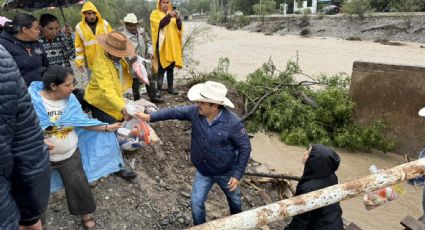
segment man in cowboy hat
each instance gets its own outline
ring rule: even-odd
[[[223,84],[211,81],[207,81],[206,83],[194,85],[188,92],[188,99],[197,103],[194,105],[177,107],[162,110],[148,114],[141,112],[137,113],[135,116],[145,121],[149,121],[153,122],[174,119],[192,121],[192,127],[191,160],[196,169],[195,178],[192,187],[191,203],[193,220],[195,225],[206,223],[205,204],[208,193],[214,183],[218,184],[226,196],[229,206],[231,214],[235,214],[242,211],[239,183],[243,175],[250,156],[251,147],[249,138],[242,122],[237,116],[226,108],[226,106],[234,108],[233,103],[226,97],[227,89]]]
[[[113,31],[109,33],[99,36],[97,41],[101,49],[96,58],[93,67],[92,76],[85,90],[85,94],[84,98],[91,106],[92,116],[100,121],[111,124],[119,121],[126,120],[131,118],[127,112],[125,106],[125,101],[123,96],[124,92],[132,86],[132,79],[129,73],[128,65],[124,58],[134,55],[134,45],[129,41],[125,35],[120,32]],[[117,175],[127,180],[133,180],[137,175],[134,171],[123,168],[119,171]]]
[[[76,55],[75,62],[77,67],[79,71],[83,71],[86,66],[90,72],[93,68],[93,64],[97,53],[98,47],[96,39],[99,35],[108,33],[112,31],[112,28],[106,20],[102,18],[100,13],[92,2],[88,1],[83,6],[81,12],[82,20],[76,25],[75,32],[76,30],[75,43]]]
[[[132,43],[135,48],[135,54],[140,56],[145,59],[152,60],[153,56],[153,50],[150,41],[149,37],[146,32],[139,27],[143,20],[137,20],[135,13],[130,13],[125,16],[125,18],[119,22],[125,26],[123,33]],[[156,96],[156,85],[153,79],[152,74],[152,68],[151,64],[145,62],[145,66],[148,71],[149,85],[146,85],[146,89],[151,102],[158,103],[163,103],[164,101]],[[132,88],[134,100],[140,100],[140,82],[135,73],[131,72],[133,80]]]

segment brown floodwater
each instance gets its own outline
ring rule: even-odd
[[[364,230],[391,229],[403,229],[399,223],[406,215],[411,215],[415,217],[422,215],[422,187],[411,186],[403,183],[406,193],[399,199],[370,211],[366,210],[362,202],[363,196],[361,196],[341,202],[344,218],[356,224]],[[280,141],[277,135],[273,134],[257,133],[252,140],[252,148],[253,146],[252,158],[262,164],[258,170],[264,172],[283,173],[301,176],[304,166],[301,161],[305,148],[290,146],[286,145]],[[370,174],[368,169],[371,164],[375,164],[380,168],[389,168],[403,163],[404,159],[402,156],[390,153],[386,154],[374,152],[375,153],[351,152],[338,149],[337,151],[341,158],[341,163],[337,173],[340,183],[348,182]]]

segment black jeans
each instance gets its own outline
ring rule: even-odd
[[[132,79],[133,81],[132,85],[133,99],[134,101],[139,100],[140,100],[141,96],[140,98],[140,89],[141,83],[139,79],[138,78],[134,78]]]
[[[92,113],[92,117],[102,122],[109,123],[107,124],[112,124],[118,122],[117,120],[108,114],[99,109],[94,106],[90,105],[91,113]]]
[[[173,63],[164,69],[159,62],[158,68],[157,87],[158,92],[162,89],[164,77],[164,73],[168,74],[167,75],[167,79],[168,91],[170,91],[173,89],[174,73],[174,69],[175,63]]]

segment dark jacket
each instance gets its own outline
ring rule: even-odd
[[[307,193],[337,184],[338,184],[338,179],[334,172],[338,169],[340,163],[340,159],[336,152],[332,149],[323,145],[313,145],[309,156],[306,162],[303,174],[301,180],[297,186],[295,195],[299,195]],[[328,206],[295,216],[290,225],[285,229],[290,230],[343,230],[342,210],[338,202]]]
[[[44,67],[48,67],[48,60],[42,44],[37,41],[29,42],[24,42],[17,40],[14,36],[4,30],[0,35],[0,44],[11,54],[15,61],[22,77],[25,81],[26,85],[29,86],[32,81],[41,81],[42,72],[44,71]]]
[[[197,105],[193,105],[161,110],[150,114],[152,122],[173,119],[192,121],[191,161],[200,173],[205,176],[215,176],[222,175],[231,176],[239,180],[242,178],[250,156],[251,151],[251,147],[249,138],[242,122],[237,116],[225,108],[223,108],[220,116],[210,126],[205,117],[199,114]]]
[[[42,213],[46,210],[50,191],[50,172],[49,157],[47,149],[44,145],[44,138],[28,92],[23,80],[20,75],[14,60],[6,50],[0,44],[0,155],[0,229],[5,230],[14,230],[18,229],[18,221],[23,221],[28,222],[39,219]]]

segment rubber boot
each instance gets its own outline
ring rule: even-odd
[[[173,82],[174,78],[174,74],[173,67],[172,67],[167,70],[167,79],[168,89],[168,93],[172,95],[178,95],[178,93],[174,88]]]
[[[156,84],[154,82],[150,82],[150,85],[146,85],[146,89],[151,102],[156,103],[162,103],[165,101],[161,99],[157,96],[156,91]]]
[[[164,73],[160,74],[161,73],[158,73],[157,78],[157,90],[156,94],[158,98],[161,98],[162,96],[162,91],[163,83]]]

